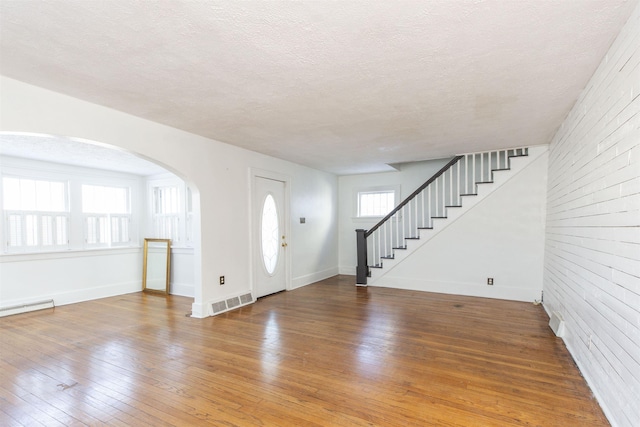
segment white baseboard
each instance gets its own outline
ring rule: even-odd
[[[298,277],[292,279],[291,289],[295,289],[304,286],[332,277],[339,274],[337,267],[321,271],[306,275]]]
[[[498,286],[494,285],[492,286],[467,283],[436,281],[432,281],[385,276],[371,284],[367,285],[373,287],[384,287],[440,293],[458,295],[491,298],[527,302],[532,302],[540,299],[542,289],[530,288],[522,288]]]
[[[44,300],[53,299],[55,306],[59,306],[110,297],[130,293],[139,292],[143,289],[140,281],[128,282],[108,285],[99,287],[95,287],[64,292],[39,295],[30,298],[15,300],[3,301],[3,306],[13,306],[32,303]]]

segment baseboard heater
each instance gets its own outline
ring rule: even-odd
[[[251,293],[247,293],[242,295],[233,297],[228,299],[212,303],[210,304],[211,311],[210,315],[216,315],[254,302],[253,297]]]
[[[37,302],[29,303],[6,307],[0,307],[0,317],[23,313],[40,310],[54,308],[55,306],[53,299]]]

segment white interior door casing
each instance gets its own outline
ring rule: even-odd
[[[288,264],[289,260],[288,253],[288,210],[286,192],[287,182],[279,179],[255,175],[253,180],[252,211],[253,283],[254,293],[257,298],[288,289]]]

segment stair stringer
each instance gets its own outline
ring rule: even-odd
[[[505,170],[497,170],[493,172],[493,181],[484,183],[476,183],[476,195],[462,195],[462,206],[451,206],[446,208],[447,218],[433,218],[433,229],[418,229],[419,239],[405,239],[406,249],[394,249],[394,258],[384,259],[382,268],[370,268],[370,276],[367,281],[367,286],[376,286],[378,281],[382,279],[405,260],[409,258],[413,253],[426,244],[437,235],[452,225],[493,193],[514,177],[524,170],[541,156],[548,151],[548,145],[529,147],[527,156],[511,157],[510,162],[510,168]]]

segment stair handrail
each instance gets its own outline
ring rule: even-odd
[[[391,218],[414,198],[446,172],[447,170],[465,156],[463,155],[458,155],[454,157],[436,173],[407,197],[375,225],[370,230],[356,229],[357,237],[357,261],[356,272],[357,284],[362,285],[366,285],[369,274],[369,267],[367,261],[367,246],[366,239],[387,221]]]
[[[445,173],[448,169],[465,156],[459,155],[454,157],[444,166],[430,178],[424,183],[419,187],[392,210],[388,214],[369,230],[365,232],[365,238],[368,237],[380,227],[419,194],[439,177]]]

